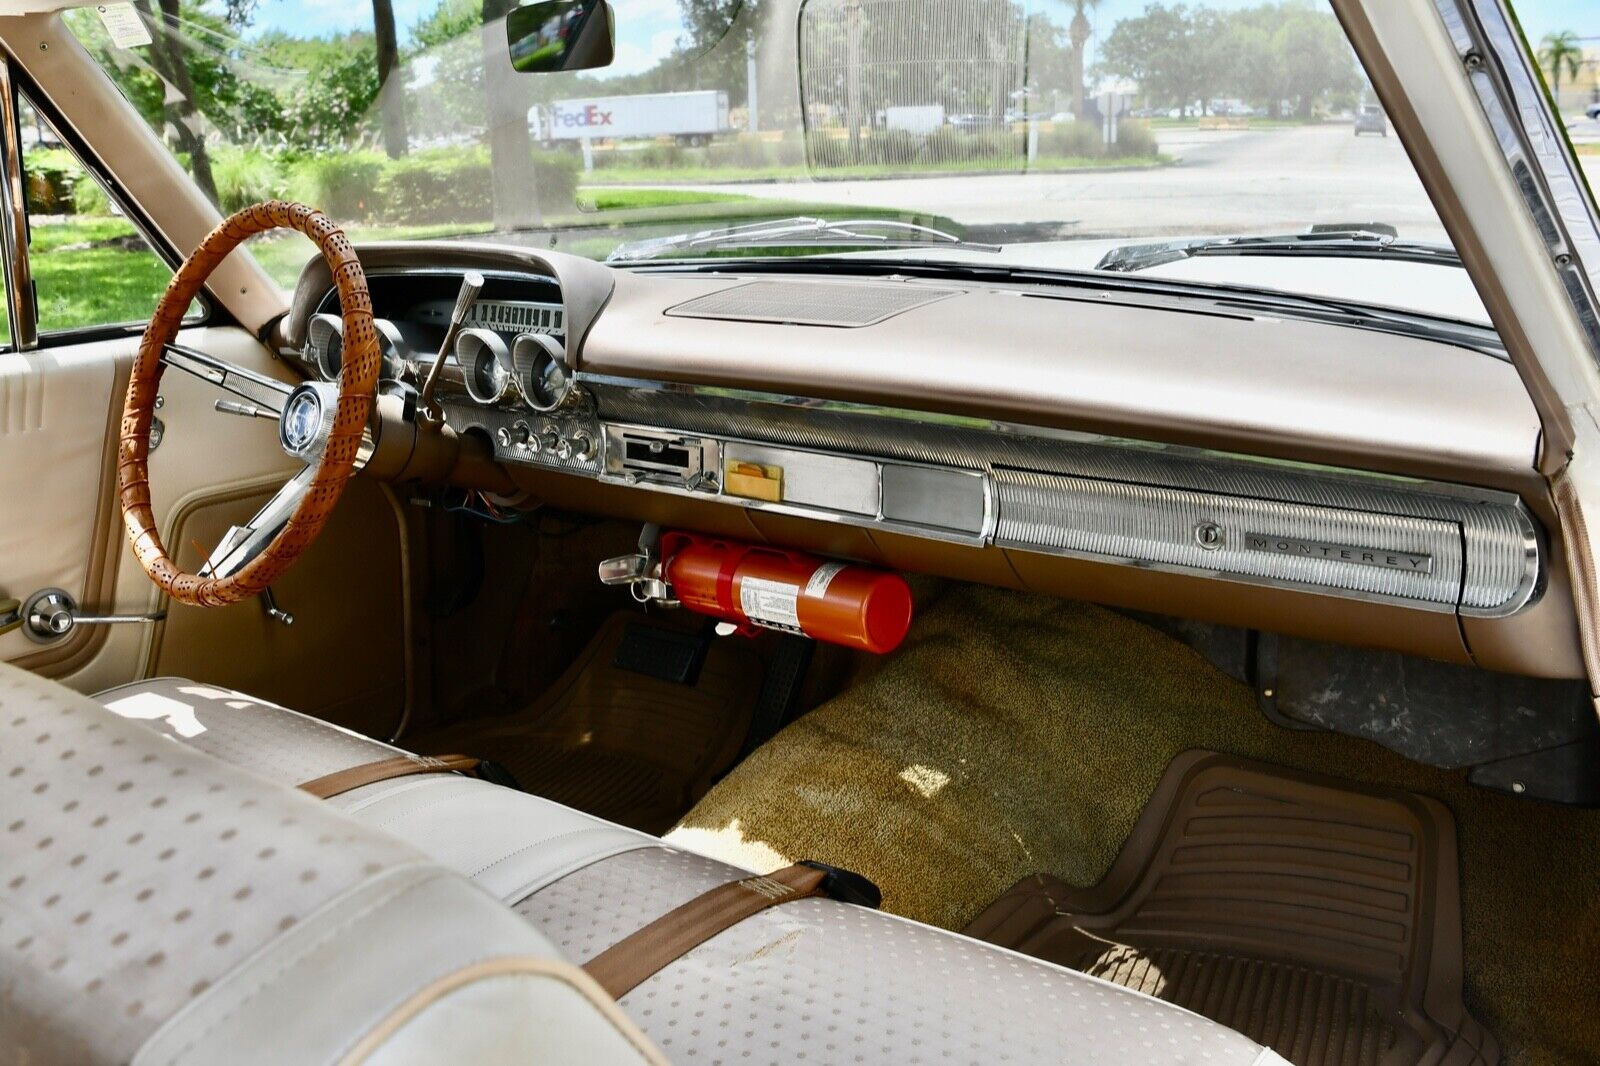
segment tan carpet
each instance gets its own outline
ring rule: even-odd
[[[1329,734],[1284,731],[1259,716],[1250,692],[1185,646],[1146,626],[1098,607],[973,586],[955,586],[919,601],[920,615],[904,648],[863,681],[793,724],[734,770],[689,813],[668,838],[762,869],[809,857],[859,870],[884,888],[886,910],[958,929],[1021,876],[1045,871],[1084,887],[1103,876],[1172,757],[1189,748],[1207,748],[1359,780],[1391,784],[1442,799],[1457,816],[1462,860],[1468,1006],[1499,1038],[1511,1063],[1600,1062],[1600,812],[1579,812],[1466,787],[1463,774],[1420,767],[1366,741]]]

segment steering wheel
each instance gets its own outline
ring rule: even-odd
[[[268,200],[236,212],[211,231],[173,276],[144,332],[128,385],[121,425],[118,465],[120,507],[132,549],[149,578],[175,601],[195,606],[222,607],[261,593],[291,566],[320,533],[351,475],[368,456],[364,435],[379,379],[381,358],[366,279],[354,249],[342,231],[323,214],[302,204]],[[307,465],[244,525],[231,528],[196,575],[183,571],[171,559],[161,541],[153,511],[148,476],[151,427],[163,370],[170,365],[191,373],[246,401],[218,401],[218,410],[278,419],[281,447]],[[279,228],[297,229],[317,245],[338,288],[343,321],[343,357],[337,384],[318,382],[293,386],[173,343],[189,304],[216,266],[246,237]]]

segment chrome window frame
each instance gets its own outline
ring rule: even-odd
[[[1505,0],[1433,0],[1509,169],[1543,240],[1551,262],[1589,344],[1591,358],[1600,365],[1600,221],[1590,189],[1520,27]]]
[[[39,342],[36,295],[33,286],[28,252],[26,199],[23,178],[18,101],[9,57],[0,56],[0,165],[5,170],[0,177],[0,245],[3,249],[7,312],[11,340],[7,347],[11,352],[37,349]]]
[[[0,52],[0,254],[4,254],[6,310],[10,320],[11,340],[4,351],[33,351],[41,348],[142,334],[149,318],[40,330],[37,289],[32,275],[24,155],[21,145],[20,105],[24,96],[91,179],[97,183],[155,257],[174,275],[186,258],[158,236],[139,211],[112,182],[94,154],[70,134],[51,109],[39,103],[39,94],[18,83],[19,68],[11,57]],[[214,306],[203,289],[191,302],[199,306],[199,313],[183,317],[183,329],[213,323]]]

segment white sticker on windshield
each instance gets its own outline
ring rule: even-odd
[[[114,46],[123,49],[145,46],[152,43],[150,32],[132,3],[98,4],[97,10]]]
[[[742,612],[754,623],[774,628],[781,628],[799,631],[799,622],[797,608],[799,585],[746,576],[740,583],[740,604]]]

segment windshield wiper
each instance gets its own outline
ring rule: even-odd
[[[886,219],[827,220],[808,216],[788,218],[640,240],[619,245],[607,258],[607,262],[632,262],[648,260],[670,251],[828,247],[856,247],[901,249],[940,245],[957,246],[969,250],[999,252],[1001,246],[968,242],[956,235],[932,227]]]
[[[1453,246],[1399,239],[1393,227],[1377,223],[1357,226],[1320,225],[1298,234],[1201,238],[1121,246],[1108,251],[1094,269],[1115,272],[1133,272],[1190,258],[1227,255],[1290,256],[1380,258],[1460,267],[1461,261]]]

